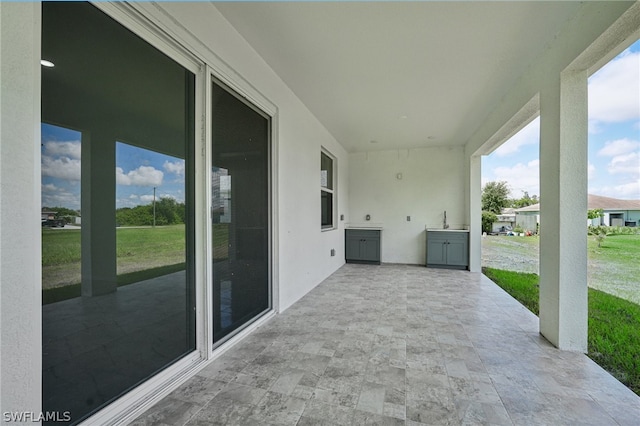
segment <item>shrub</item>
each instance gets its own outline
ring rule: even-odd
[[[492,232],[492,227],[493,223],[497,221],[497,216],[495,213],[488,211],[483,211],[482,214],[482,231],[488,233]]]

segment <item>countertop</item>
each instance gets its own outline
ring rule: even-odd
[[[469,230],[467,229],[453,229],[449,228],[445,229],[441,228],[426,228],[427,231],[432,232],[458,232],[469,233]]]
[[[383,228],[383,224],[379,223],[349,223],[345,225],[345,229],[349,229],[370,230],[382,230]]]

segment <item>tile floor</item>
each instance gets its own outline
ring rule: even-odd
[[[640,425],[640,399],[584,355],[556,350],[538,334],[538,319],[482,275],[461,271],[440,270],[414,266],[394,265],[373,266],[348,264],[344,266],[293,306],[264,325],[134,421],[133,425],[402,425],[562,425]]]

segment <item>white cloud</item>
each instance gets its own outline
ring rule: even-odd
[[[154,196],[152,195],[147,194],[139,196],[139,198],[142,202],[147,203],[153,202],[154,198]]]
[[[81,146],[80,141],[69,141],[61,142],[49,141],[44,143],[45,154],[55,157],[65,157],[79,160],[81,157]]]
[[[595,165],[589,162],[588,165],[588,179],[592,179],[594,178],[596,173],[596,169]]]
[[[620,155],[613,157],[608,166],[608,172],[611,174],[627,174],[632,179],[640,180],[640,154],[637,152],[631,152],[631,153]]]
[[[166,172],[170,173],[173,173],[179,176],[184,176],[185,170],[185,161],[183,160],[179,160],[175,162],[164,161],[163,168]]]
[[[606,156],[611,157],[626,154],[640,149],[640,142],[638,141],[631,140],[627,138],[626,138],[605,142],[605,146],[598,151],[597,155],[602,156]]]
[[[598,122],[614,123],[640,119],[640,52],[632,52],[628,50],[610,62],[589,79],[588,92],[588,114],[590,125],[591,130],[596,130]]]
[[[132,170],[125,174],[121,167],[116,167],[116,183],[120,185],[131,186],[131,185],[142,186],[160,186],[162,183],[164,175],[162,171],[156,169],[150,166],[141,166],[136,169]]]
[[[51,192],[47,191],[42,191],[42,205],[49,206],[64,206],[69,208],[78,209],[80,208],[80,198],[79,194],[75,194],[67,191],[57,187],[56,191]]]
[[[510,196],[514,198],[520,198],[525,190],[530,196],[535,195],[539,195],[539,173],[540,163],[537,158],[525,164],[519,163],[511,167],[498,167],[493,170],[495,181],[506,181],[509,185],[511,191]]]
[[[73,159],[66,157],[56,158],[46,155],[42,155],[41,174],[45,176],[63,179],[79,181],[81,177],[81,163],[79,159]]]
[[[539,144],[539,117],[538,117],[526,126],[495,150],[495,154],[500,157],[504,157],[519,152],[521,146]]]
[[[42,185],[42,191],[50,192],[54,192],[60,189],[53,184],[51,183],[48,184],[46,184]]]
[[[177,197],[173,194],[166,193],[159,196],[162,198],[168,198],[172,199],[176,201],[179,201]]]
[[[597,187],[589,187],[589,193],[609,197],[623,199],[633,199],[635,200],[640,199],[640,181],[633,182],[629,182],[616,185]]]

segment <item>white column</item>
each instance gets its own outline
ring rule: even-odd
[[[82,132],[81,155],[82,160],[81,171],[81,209],[82,215],[81,248],[82,252],[81,261],[81,294],[86,297],[99,296],[117,291],[116,240],[115,197],[115,140],[108,132],[97,129],[92,129],[92,133]]]
[[[587,238],[585,222],[587,207],[587,71],[572,71],[548,80],[549,84],[541,91],[540,171],[541,201],[540,274],[540,331],[549,341],[560,349],[587,352]]]
[[[482,205],[481,198],[482,194],[481,173],[481,156],[471,156],[469,164],[469,223],[470,227],[469,244],[469,268],[471,272],[481,272],[481,257],[482,211]]]
[[[41,412],[42,335],[41,316],[41,253],[40,192],[40,37],[41,7],[39,2],[11,3],[0,2],[0,258],[0,413],[6,413]]]

